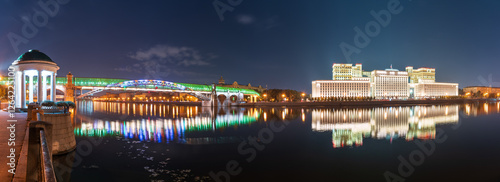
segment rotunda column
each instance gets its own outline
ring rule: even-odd
[[[33,83],[33,79],[34,75],[32,74],[27,76],[29,77],[29,81],[29,83],[28,81],[29,87],[28,86],[29,90],[29,103],[33,102],[34,92],[34,87],[33,89],[34,84]]]
[[[38,86],[37,101],[40,105],[43,100],[43,93],[42,95],[43,91],[43,86],[42,81],[43,83],[42,76],[43,78],[42,74],[42,70],[38,70],[38,74],[37,81]]]
[[[21,108],[25,108],[26,106],[26,74],[24,70],[23,70],[21,74],[20,85],[20,90],[21,88],[20,92],[21,102],[20,104]]]
[[[47,76],[48,75],[44,74],[42,76],[43,81],[42,79],[42,102],[46,100],[47,100]]]
[[[55,102],[56,100],[56,92],[55,88],[56,84],[56,73],[54,72],[52,72],[51,77],[51,100]]]
[[[15,107],[18,108],[22,107],[21,102],[21,82],[22,72],[16,70],[15,81],[14,85],[15,97]]]

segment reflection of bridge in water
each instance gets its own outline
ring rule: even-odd
[[[78,110],[75,116],[75,127],[74,131],[76,136],[95,136],[99,137],[112,136],[120,136],[129,139],[137,139],[141,141],[145,141],[164,142],[168,143],[173,141],[175,142],[196,144],[205,143],[217,143],[234,140],[230,137],[221,137],[217,138],[201,137],[187,137],[186,134],[196,132],[200,133],[245,125],[256,122],[260,115],[258,109],[249,109],[239,108],[235,109],[217,110],[217,114],[211,108],[194,106],[175,106],[163,104],[120,103],[108,102],[99,102],[83,101],[78,103]],[[102,119],[93,116],[98,116],[102,115],[113,116],[116,118]]]
[[[317,109],[312,111],[312,129],[315,131],[332,131],[332,142],[334,147],[339,147],[357,145],[363,145],[363,138],[368,137],[383,139],[388,139],[392,141],[393,138],[399,138],[403,137],[407,140],[413,140],[414,138],[423,139],[431,139],[435,138],[436,128],[436,124],[457,123],[459,118],[459,105],[452,105],[448,106],[424,106],[402,107],[368,108],[338,109]]]

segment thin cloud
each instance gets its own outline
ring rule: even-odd
[[[200,66],[208,66],[212,65],[208,61],[217,57],[218,56],[212,54],[202,55],[199,51],[194,48],[182,46],[175,46],[160,44],[147,49],[139,50],[127,56],[138,61],[134,64],[116,68],[113,70],[119,71],[144,74],[143,78],[148,79],[162,79],[167,78],[172,75],[184,77],[207,76],[202,74],[191,71],[183,70],[183,67]]]
[[[281,24],[280,20],[278,16],[274,16],[267,18],[261,19],[257,19],[253,17],[255,16],[249,15],[239,15],[235,18],[237,22],[243,25],[250,25],[260,31],[265,31],[276,27],[280,25]]]
[[[162,60],[179,65],[188,66],[203,66],[212,65],[207,61],[215,57],[213,56],[205,57],[200,54],[198,50],[190,47],[179,47],[167,45],[157,45],[145,50],[141,50],[137,51],[129,56],[130,58],[141,61],[156,60]]]
[[[238,23],[242,24],[247,25],[251,24],[255,22],[255,18],[253,16],[249,15],[238,15],[240,16],[236,16],[236,19]]]

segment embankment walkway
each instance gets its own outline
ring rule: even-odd
[[[19,164],[18,164],[22,146],[26,135],[27,121],[26,122],[27,113],[15,113],[13,118],[5,111],[0,111],[0,173],[0,181],[12,181],[14,175],[8,171],[12,168],[8,164],[12,160],[7,156],[11,155],[11,149],[16,150],[13,152],[15,155],[15,168],[18,169]],[[16,122],[9,122],[9,120],[16,120]],[[10,139],[13,137],[14,139]]]

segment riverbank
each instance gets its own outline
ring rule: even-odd
[[[390,106],[398,106],[421,105],[425,105],[448,104],[456,104],[476,102],[484,102],[489,100],[487,99],[444,99],[440,100],[404,100],[382,101],[377,100],[373,101],[335,101],[313,102],[265,102],[247,103],[243,103],[238,106],[245,107],[280,107],[284,106],[291,107],[359,107]]]

